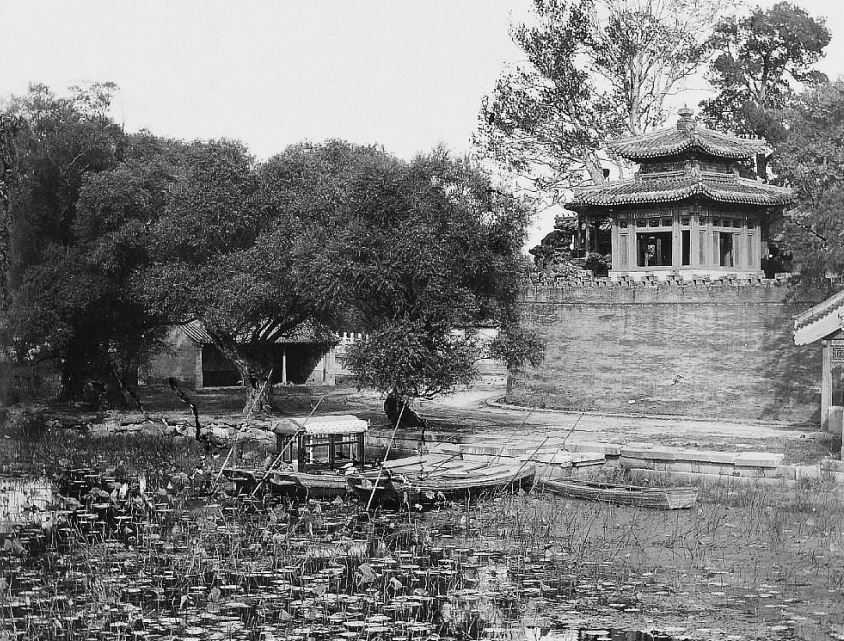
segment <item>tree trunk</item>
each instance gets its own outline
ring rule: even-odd
[[[596,185],[603,184],[606,180],[602,166],[599,159],[594,151],[586,151],[584,155],[583,161],[592,181]]]
[[[139,357],[125,357],[112,362],[112,369],[116,384],[116,388],[121,397],[121,407],[130,406],[130,401],[139,411],[144,412],[138,393],[137,387],[138,381],[138,375],[140,364]]]
[[[93,372],[87,367],[87,363],[81,365],[70,358],[65,360],[61,373],[62,389],[59,399],[68,402],[82,402],[96,410],[116,408],[121,409],[127,407],[127,399],[121,382],[113,372],[103,371]]]
[[[272,369],[247,353],[235,341],[222,339],[211,335],[215,345],[236,367],[241,377],[241,381],[246,393],[244,408],[244,414],[267,414],[273,412],[272,401],[272,385],[269,379],[272,374]]]
[[[393,426],[400,421],[399,427],[404,428],[427,428],[427,422],[412,409],[410,407],[410,400],[406,398],[395,389],[390,391],[384,403],[384,411]]]
[[[269,373],[265,372],[253,375],[239,368],[241,373],[246,391],[245,405],[243,410],[245,414],[267,414],[272,413],[273,409],[272,402],[272,386],[269,380]]]

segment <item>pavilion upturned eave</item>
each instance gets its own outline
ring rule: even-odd
[[[613,182],[584,188],[577,191],[573,200],[566,205],[569,210],[585,212],[607,207],[647,205],[676,203],[699,198],[717,203],[741,206],[782,207],[790,205],[794,199],[793,192],[789,189],[770,185],[751,180],[736,177],[725,180],[709,180],[705,178],[682,177],[666,179],[638,179]]]
[[[608,149],[613,153],[636,162],[647,161],[684,155],[697,151],[716,158],[731,160],[740,160],[750,158],[759,153],[763,153],[767,148],[767,143],[762,139],[744,138],[705,128],[691,125],[680,128],[666,128],[632,137],[617,139],[608,143]]]

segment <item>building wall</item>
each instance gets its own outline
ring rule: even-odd
[[[694,284],[661,283],[657,285],[621,284],[603,280],[530,287],[523,291],[524,320],[546,340],[545,362],[509,379],[508,400],[515,403],[578,410],[780,421],[798,424],[819,422],[821,357],[819,346],[795,347],[792,338],[792,316],[825,298],[826,292],[799,293],[778,281],[749,284],[704,283]]]
[[[152,384],[164,382],[170,377],[175,378],[181,385],[192,388],[202,387],[202,368],[201,347],[187,336],[180,328],[175,327],[170,329],[165,340],[165,347],[151,358],[148,364],[142,368],[140,375],[141,382]]]
[[[151,358],[140,374],[141,383],[158,383],[166,381],[170,377],[176,378],[182,386],[193,388],[239,385],[240,374],[233,364],[212,345],[201,346],[187,336],[179,327],[170,330],[165,341],[165,348]],[[335,385],[336,364],[333,347],[319,344],[294,343],[285,345],[274,345],[271,357],[274,364],[273,383],[282,383],[282,351],[287,351],[287,382],[297,384]]]

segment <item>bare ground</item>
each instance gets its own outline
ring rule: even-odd
[[[649,442],[664,445],[705,449],[739,451],[751,450],[785,453],[787,463],[810,463],[829,456],[840,458],[842,438],[815,429],[778,423],[688,419],[681,417],[600,414],[536,409],[508,406],[501,403],[506,391],[506,379],[502,372],[493,370],[485,373],[478,382],[451,395],[419,403],[418,410],[429,420],[433,434],[428,434],[429,438],[458,435],[482,442],[484,435],[506,435],[531,441],[539,437],[565,438],[569,442],[601,441],[614,443]],[[304,415],[315,408],[315,413],[352,413],[371,420],[373,429],[386,431],[392,429],[382,410],[383,396],[370,390],[358,390],[352,385],[345,384],[334,387],[278,388],[276,392],[276,406],[282,415]],[[243,402],[243,392],[233,387],[190,392],[205,420],[212,416],[240,414]],[[147,409],[158,411],[184,411],[188,417],[189,412],[168,389],[152,387],[143,391],[142,399]]]

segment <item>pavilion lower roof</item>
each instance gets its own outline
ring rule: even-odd
[[[574,200],[566,204],[568,209],[577,210],[626,205],[641,205],[678,202],[698,197],[721,203],[743,205],[768,206],[787,206],[793,202],[793,193],[788,189],[766,184],[732,175],[722,178],[684,175],[664,178],[648,178],[613,182],[585,188],[575,191]]]
[[[697,150],[712,156],[728,159],[739,159],[750,158],[766,149],[766,141],[759,139],[741,138],[736,136],[694,125],[685,130],[678,130],[678,128],[667,128],[632,137],[618,139],[608,144],[609,149],[621,156],[631,160],[638,161],[682,155],[689,151]]]

